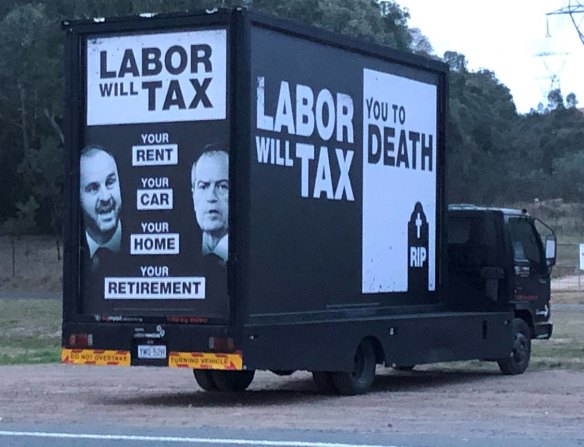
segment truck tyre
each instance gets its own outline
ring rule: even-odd
[[[338,389],[337,389],[332,376],[332,372],[320,371],[312,371],[313,380],[319,392],[325,394],[334,394],[338,393]]]
[[[332,377],[339,394],[344,395],[353,395],[366,393],[370,388],[375,377],[376,359],[374,347],[370,340],[364,339],[360,344],[355,352],[353,370],[349,372],[344,371],[332,373]]]
[[[211,373],[211,377],[217,388],[217,390],[224,392],[240,392],[245,390],[252,382],[255,374],[255,370],[230,371],[218,370],[213,370]]]
[[[218,391],[217,387],[211,376],[211,370],[200,370],[194,369],[193,371],[195,379],[200,388],[206,391]]]
[[[529,327],[523,319],[515,318],[512,323],[513,329],[513,348],[509,357],[497,360],[497,362],[502,373],[508,375],[515,375],[523,373],[527,368],[529,364],[531,352],[531,332]]]

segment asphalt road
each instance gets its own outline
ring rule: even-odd
[[[40,445],[44,447],[132,447],[136,446],[153,447],[197,447],[217,446],[221,447],[244,446],[283,447],[550,447],[584,447],[584,439],[567,439],[507,438],[503,437],[475,438],[467,436],[436,436],[413,434],[388,435],[384,434],[336,431],[284,430],[280,429],[260,430],[233,430],[220,428],[180,429],[157,428],[123,429],[116,427],[88,426],[43,426],[27,425],[7,426],[2,423],[0,433],[0,445],[12,447],[36,447]]]

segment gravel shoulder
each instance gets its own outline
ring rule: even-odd
[[[471,370],[426,367],[408,374],[380,369],[372,392],[363,396],[343,397],[318,395],[308,373],[298,372],[288,377],[278,377],[268,372],[259,372],[249,390],[239,394],[206,393],[197,389],[190,370],[53,365],[0,367],[0,426],[11,424],[89,424],[125,426],[220,427],[235,429],[269,429],[340,430],[379,433],[485,437],[549,438],[584,439],[584,372],[561,370],[529,371],[521,376],[502,376],[495,365]]]

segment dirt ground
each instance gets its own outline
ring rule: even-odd
[[[566,276],[554,279],[551,286],[552,303],[561,304],[584,304],[584,271],[580,276],[576,275]]]
[[[318,395],[309,373],[298,372],[289,377],[278,377],[268,372],[259,372],[248,391],[238,394],[208,394],[196,387],[191,371],[162,368],[135,368],[53,365],[0,366],[0,429],[8,424],[89,424],[136,427],[150,426],[217,427],[252,429],[268,428],[354,431],[375,433],[435,435],[467,437],[549,438],[584,439],[584,371],[533,369],[520,376],[502,376],[495,365],[469,368],[465,365],[421,367],[408,374],[378,367],[378,376],[371,392],[365,396],[343,397]],[[554,303],[584,304],[584,291],[578,291],[578,276],[555,279],[552,294]],[[1,283],[0,290],[9,289],[8,284]]]
[[[553,279],[552,282],[552,291],[581,291],[584,295],[584,272],[580,275],[571,275]]]
[[[502,376],[496,366],[472,370],[421,367],[419,371],[404,373],[380,368],[372,391],[365,396],[343,397],[318,395],[308,373],[298,372],[288,377],[278,377],[268,372],[258,373],[249,390],[238,394],[206,393],[196,387],[191,371],[162,368],[138,368],[50,365],[32,366],[9,366],[0,368],[0,431],[6,423],[73,424],[96,424],[100,426],[142,426],[147,420],[149,426],[202,427],[220,427],[250,429],[268,428],[357,431],[361,432],[479,437],[500,437],[584,439],[584,372],[553,370],[527,372],[520,376]]]

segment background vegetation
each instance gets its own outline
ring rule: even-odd
[[[0,365],[10,364],[55,362],[59,360],[59,356],[61,344],[61,301],[54,299],[43,299],[39,300],[25,299],[2,299],[0,303],[0,326],[3,330],[0,334]]]
[[[534,97],[534,109],[527,115],[518,114],[508,88],[489,70],[469,71],[464,55],[451,51],[441,56],[435,55],[423,31],[408,27],[409,14],[394,1],[353,0],[11,0],[0,1],[0,192],[0,233],[14,235],[29,233],[52,233],[58,238],[61,231],[63,168],[63,34],[59,23],[65,19],[128,15],[149,12],[183,11],[217,7],[246,6],[313,25],[378,42],[399,49],[443,60],[451,66],[447,153],[447,197],[450,202],[470,202],[484,204],[506,204],[548,199],[561,199],[565,202],[584,202],[584,115],[577,110],[578,99],[571,93],[564,98],[560,90],[550,92],[547,103],[542,104]]]

